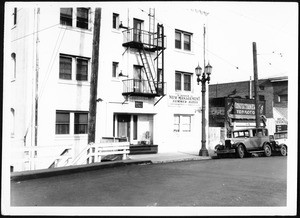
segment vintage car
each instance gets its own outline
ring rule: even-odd
[[[274,133],[274,136],[272,136],[270,135],[271,146],[273,151],[279,153],[281,154],[279,155],[286,156],[287,154],[287,131],[281,131],[283,132],[278,132]]]
[[[252,153],[262,153],[268,157],[272,155],[272,147],[268,133],[268,129],[264,128],[251,128],[247,129],[244,129],[232,131],[230,138],[226,139],[224,144],[218,144],[215,148],[215,152],[219,158],[232,155],[232,154],[239,158],[242,158],[246,156],[251,156]]]

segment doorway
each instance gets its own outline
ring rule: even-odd
[[[126,141],[130,141],[130,126],[131,116],[129,115],[123,114],[119,114],[117,117],[117,137],[122,138],[126,138]]]
[[[143,21],[138,19],[133,19],[133,29],[134,27],[133,32],[134,30],[133,35],[133,40],[137,42],[142,42],[142,25]]]

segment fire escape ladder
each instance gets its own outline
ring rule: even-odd
[[[154,80],[153,75],[151,71],[150,65],[147,58],[147,54],[143,46],[142,49],[139,50],[139,53],[142,61],[143,67],[144,68],[147,79],[151,93],[156,93],[156,85]]]

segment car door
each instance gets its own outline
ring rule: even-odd
[[[251,134],[249,140],[249,150],[259,150],[261,146],[262,140],[262,131],[259,129],[252,129],[254,130],[249,130],[251,131],[250,134]]]

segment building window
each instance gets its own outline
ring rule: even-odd
[[[191,35],[185,34],[184,35],[184,50],[186,50],[190,51],[191,49]]]
[[[113,62],[112,65],[112,77],[116,77],[117,75],[118,66],[118,62]]]
[[[74,134],[87,134],[88,132],[88,113],[75,113],[74,120]]]
[[[174,132],[191,132],[191,115],[174,115]]]
[[[87,8],[77,8],[77,24],[76,26],[80,28],[87,29],[88,29],[88,17],[89,9]]]
[[[70,113],[68,112],[56,112],[56,134],[69,134],[70,128]]]
[[[265,96],[263,95],[259,95],[259,101],[264,101],[265,100]]]
[[[192,78],[192,74],[188,73],[180,72],[176,72],[175,75],[175,90],[177,91],[181,91],[183,86],[183,90],[186,91],[191,91],[191,84]]]
[[[179,90],[177,91],[181,90],[181,73],[175,73],[175,89],[176,91]]]
[[[13,14],[13,25],[16,25],[17,23],[17,9],[15,6]]]
[[[15,133],[15,111],[12,107],[11,109],[11,137],[14,137]]]
[[[191,116],[181,116],[180,118],[181,124],[181,128],[183,132],[190,132],[191,130]]]
[[[278,102],[287,102],[288,100],[288,96],[286,95],[278,95]]]
[[[184,77],[184,91],[191,91],[191,75],[189,74],[185,74],[183,75]]]
[[[175,48],[180,49],[184,48],[182,49],[186,51],[191,51],[191,42],[192,34],[190,33],[178,30],[175,30]],[[183,42],[182,40],[183,37]]]
[[[60,23],[61,25],[72,26],[72,17],[73,9],[71,8],[60,8]]]
[[[113,21],[112,26],[114,29],[118,29],[119,25],[119,14],[113,13]]]
[[[11,58],[12,62],[12,75],[11,73],[12,76],[12,80],[15,80],[16,78],[16,55],[17,54],[13,53],[11,55],[12,60]]]
[[[60,58],[59,75],[59,79],[68,80],[87,81],[88,81],[89,62],[89,58],[81,57],[69,56],[61,53]],[[76,71],[75,73],[75,69],[76,67]]]
[[[70,57],[60,56],[60,61],[59,78],[62,79],[71,80],[72,78],[72,58]]]
[[[77,63],[76,76],[76,80],[81,81],[87,81],[88,79],[88,61],[85,59],[83,59],[77,58]]]
[[[181,49],[181,32],[175,31],[175,48],[180,49]]]
[[[180,130],[180,116],[178,115],[174,115],[174,132],[179,132]]]

